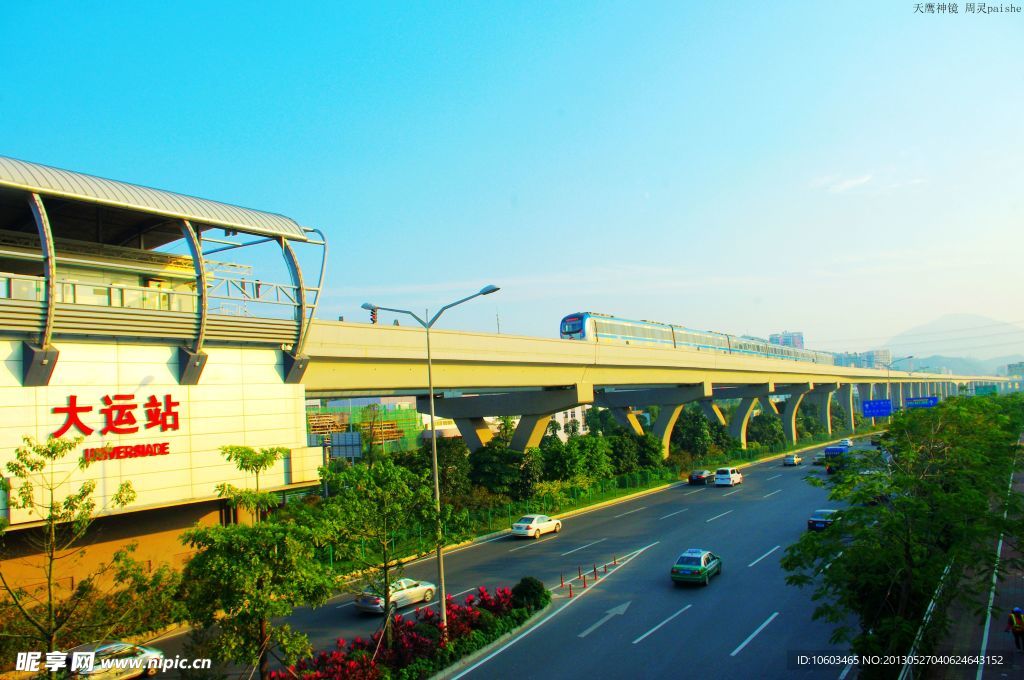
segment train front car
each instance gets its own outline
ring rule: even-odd
[[[560,326],[560,338],[565,339],[584,340],[588,339],[587,334],[587,327],[588,315],[585,313],[575,313],[567,316],[562,319]]]

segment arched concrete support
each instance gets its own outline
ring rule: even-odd
[[[484,416],[521,416],[510,446],[519,451],[538,446],[552,414],[594,402],[593,386],[589,384],[578,384],[565,389],[447,398],[435,398],[435,412],[437,416],[455,419],[468,447],[474,450],[490,440],[489,430],[485,433],[481,426]],[[429,411],[429,397],[418,397],[417,408],[420,412]]]
[[[717,423],[724,427],[727,425],[724,415],[718,406],[712,399],[702,399],[698,402],[703,413],[707,419],[713,423]]]
[[[516,427],[510,446],[513,451],[524,451],[528,449],[538,447],[547,429],[552,413],[542,415],[523,415]]]
[[[893,411],[903,408],[904,404],[904,383],[900,382],[890,384],[890,389]]]
[[[857,399],[858,407],[863,415],[863,402],[873,399],[873,393],[874,385],[871,383],[858,383],[856,386],[858,395]],[[872,427],[875,423],[875,418],[869,418]]]
[[[673,406],[665,406],[660,409],[658,417],[653,426],[653,435],[658,438],[662,446],[663,457],[667,458],[670,452],[669,445],[672,432],[675,424],[685,405],[686,404],[680,404]]]
[[[742,448],[747,449],[747,426],[754,407],[758,401],[759,397],[744,397],[735,411],[729,424],[729,434],[740,442]]]
[[[831,407],[832,395],[838,388],[838,383],[817,384],[813,389],[808,392],[805,398],[808,402],[816,405],[819,419],[828,434],[832,433],[831,420]]]
[[[624,428],[640,436],[644,436],[644,430],[637,417],[637,412],[627,405],[623,407],[612,407],[609,409],[616,421]]]
[[[481,448],[494,438],[489,426],[483,417],[475,417],[473,418],[460,418],[455,420],[456,425],[466,444],[470,451],[475,451]]]
[[[853,393],[853,384],[849,383],[843,383],[838,387],[837,394],[837,403],[842,406],[845,413],[845,424],[848,431],[855,432],[855,411]]]
[[[776,394],[788,394],[789,398],[784,401],[774,405],[782,422],[784,433],[788,443],[795,444],[798,439],[796,423],[796,417],[801,403],[804,398],[814,387],[813,382],[801,385],[788,386],[785,390],[781,390]],[[763,402],[769,401],[766,397]]]

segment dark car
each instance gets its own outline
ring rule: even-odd
[[[807,521],[807,531],[820,531],[832,525],[835,520],[835,514],[839,511],[836,509],[817,509]]]
[[[693,470],[689,476],[689,484],[694,485],[704,485],[713,484],[715,475],[713,471],[709,470]]]

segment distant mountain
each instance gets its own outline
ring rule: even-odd
[[[1020,354],[982,360],[962,357],[950,357],[938,355],[922,356],[915,355],[913,362],[914,371],[928,368],[928,372],[937,372],[945,368],[958,375],[996,375],[1004,372],[1005,366],[1009,363],[1024,361],[1024,354]],[[907,369],[909,362],[901,362],[896,368],[903,370]]]
[[[1024,327],[973,314],[948,314],[930,322],[910,329],[893,337],[884,346],[892,350],[894,357],[915,355],[914,366],[934,365],[929,361],[947,361],[950,369],[956,371],[953,367],[957,361],[975,362],[976,370],[963,371],[969,373],[992,374],[997,366],[1019,360],[1024,350]]]

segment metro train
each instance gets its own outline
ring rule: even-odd
[[[560,338],[598,342],[607,341],[678,348],[685,347],[731,354],[744,354],[832,365],[836,363],[832,353],[783,346],[770,343],[766,340],[747,336],[738,337],[711,331],[700,331],[676,325],[647,321],[629,320],[594,312],[581,312],[565,316],[560,323]]]

